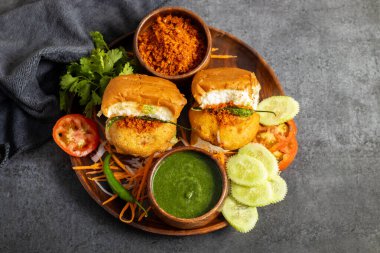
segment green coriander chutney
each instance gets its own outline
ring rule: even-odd
[[[179,218],[193,218],[198,217],[206,213],[216,205],[222,194],[222,177],[218,167],[215,161],[206,155],[195,151],[180,151],[172,154],[162,160],[153,177],[153,195],[159,205],[163,210],[172,215]]]

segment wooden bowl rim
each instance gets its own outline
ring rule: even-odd
[[[192,76],[202,69],[207,65],[209,61],[211,56],[212,42],[211,33],[209,27],[199,15],[185,8],[179,7],[172,7],[164,7],[157,9],[150,13],[141,20],[135,32],[133,40],[133,50],[137,59],[142,66],[147,70],[154,75],[165,79],[172,80],[180,80],[188,78]],[[190,18],[200,24],[200,27],[206,38],[206,52],[202,60],[197,67],[188,72],[184,74],[169,76],[156,71],[147,64],[142,58],[138,48],[138,37],[146,23],[150,22],[151,20],[155,18],[162,13],[166,13],[167,14],[172,12],[183,13],[185,16]]]
[[[176,223],[183,224],[192,224],[204,221],[208,219],[213,216],[215,212],[219,212],[222,205],[228,193],[228,180],[226,172],[224,168],[220,162],[209,152],[205,150],[196,147],[188,146],[180,146],[172,149],[168,151],[156,161],[149,172],[148,177],[148,184],[147,182],[148,190],[148,196],[151,203],[154,207],[153,211],[154,210],[158,211],[162,215]],[[193,218],[182,218],[176,217],[168,213],[159,206],[154,196],[153,191],[153,179],[155,174],[158,169],[160,164],[164,159],[173,154],[178,152],[182,152],[185,151],[192,151],[201,153],[205,155],[215,162],[217,166],[221,176],[222,186],[222,191],[217,203],[207,212],[200,216]]]

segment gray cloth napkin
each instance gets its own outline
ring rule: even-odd
[[[21,6],[0,15],[0,168],[4,166],[9,158],[16,153],[38,146],[50,138],[53,125],[60,115],[58,95],[59,84],[59,77],[65,69],[65,63],[78,59],[82,56],[89,53],[93,46],[89,35],[89,31],[100,31],[108,42],[123,34],[134,30],[142,17],[165,2],[153,0],[134,1],[130,0],[87,0],[83,1],[65,0],[42,0]]]

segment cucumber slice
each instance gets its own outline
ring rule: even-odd
[[[283,178],[278,175],[269,179],[269,182],[271,185],[272,190],[273,194],[272,198],[271,203],[277,203],[283,200],[285,197],[287,193],[287,186],[286,182]]]
[[[267,170],[262,162],[250,156],[242,154],[232,156],[227,163],[227,173],[230,180],[238,184],[245,186],[254,186],[255,184],[259,184],[263,182],[267,179],[268,175]]]
[[[258,215],[257,208],[245,206],[240,204],[235,200],[232,197],[228,196],[225,200],[223,205],[222,212],[223,215],[230,225],[235,228],[238,232],[246,233],[252,230],[255,226],[258,220]]]
[[[265,206],[271,204],[272,199],[273,195],[271,184],[267,180],[266,182],[256,185],[252,187],[247,187],[236,184],[232,182],[231,183],[231,193],[232,197],[236,199],[239,203],[244,204],[248,206],[255,207],[260,207]]]
[[[274,96],[267,98],[262,101],[258,104],[257,111],[273,111],[276,115],[270,113],[258,112],[260,116],[260,123],[267,126],[272,126],[281,124],[294,118],[298,114],[299,110],[299,103],[291,97],[285,96]]]
[[[243,147],[239,150],[238,154],[244,154],[252,157],[255,158],[263,163],[267,170],[268,174],[269,177],[277,175],[279,170],[278,167],[278,163],[276,158],[266,147],[261,144],[257,143],[249,143]]]

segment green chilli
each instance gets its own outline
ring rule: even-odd
[[[241,117],[248,117],[252,115],[256,112],[265,113],[270,113],[276,115],[276,113],[272,111],[256,110],[246,108],[242,108],[234,106],[228,106],[215,110],[223,110],[227,111],[233,115]],[[191,110],[196,111],[201,111],[204,110],[200,107],[192,107]]]
[[[108,131],[111,126],[117,121],[121,120],[125,118],[125,116],[117,116],[112,118],[111,118],[107,121],[106,126],[106,131]]]
[[[145,213],[145,217],[149,216],[148,215],[148,214],[144,207],[135,199],[133,195],[120,184],[115,177],[110,167],[110,162],[111,154],[107,154],[104,160],[103,169],[105,175],[108,183],[114,193],[118,195],[119,197],[127,202],[131,202],[137,204]]]

